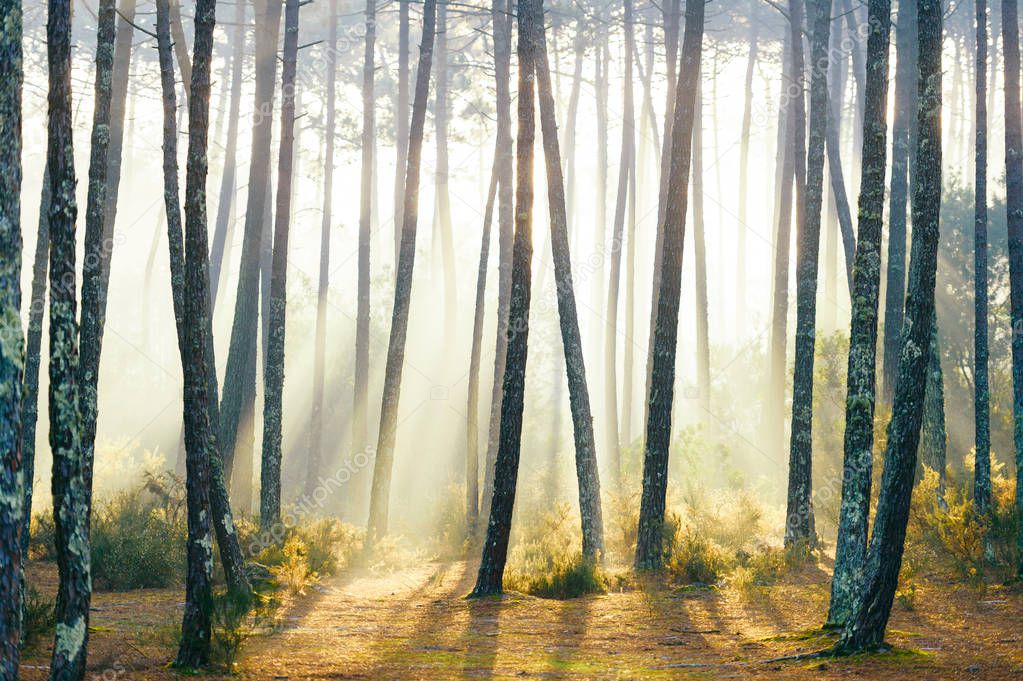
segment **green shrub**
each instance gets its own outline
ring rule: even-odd
[[[788,552],[777,547],[761,546],[751,553],[741,551],[736,554],[737,565],[731,577],[731,584],[741,592],[749,591],[756,587],[772,586],[783,576],[791,564]]]
[[[554,599],[565,599],[576,598],[584,595],[606,593],[607,589],[607,579],[595,562],[584,558],[580,552],[569,556],[548,554],[540,560],[530,564],[531,568],[526,573],[515,570],[507,571],[504,581],[505,588],[526,593],[543,598]]]
[[[712,585],[718,583],[729,569],[729,562],[723,550],[709,539],[688,527],[683,528],[677,517],[671,517],[665,524],[666,532],[670,533],[670,539],[666,544],[666,553],[665,570],[671,580],[685,585],[700,584]]]
[[[122,493],[94,508],[91,533],[92,561],[92,577],[96,587],[111,590],[128,590],[142,588],[162,588],[182,583],[186,561],[186,526],[174,508],[167,506],[161,497],[142,491]]]

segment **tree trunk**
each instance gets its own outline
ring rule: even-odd
[[[24,485],[23,520],[21,539],[22,570],[26,564],[29,549],[35,468],[36,439],[39,405],[39,375],[41,359],[43,320],[45,314],[49,248],[49,230],[50,180],[48,171],[44,171],[37,231],[37,238],[33,263],[30,305],[26,338],[26,354],[22,394],[21,431],[22,465]]]
[[[794,140],[796,127],[794,110],[796,97],[791,96],[793,74],[791,30],[785,41],[781,102],[779,106],[778,147],[776,155],[776,202],[775,213],[777,221],[776,229],[770,333],[768,348],[768,395],[764,405],[762,426],[769,451],[781,455],[784,436],[784,416],[786,357],[789,288],[789,276],[795,158]]]
[[[947,455],[947,432],[944,408],[944,389],[938,326],[935,314],[930,341],[928,345],[928,366],[927,370],[921,441],[922,463],[939,474],[938,504],[945,505],[944,491]]]
[[[291,214],[293,169],[295,150],[295,108],[299,21],[299,0],[286,0],[284,28],[285,32],[282,60],[282,103],[279,164],[271,280],[268,341],[265,349],[263,435],[260,484],[260,523],[263,531],[269,531],[280,523],[281,503],[281,449],[283,418],[283,397],[286,320],[288,247]]]
[[[125,111],[132,44],[132,22],[135,12],[135,0],[122,0],[121,19],[116,22],[116,42],[113,25],[98,44],[96,92],[90,162],[82,282],[82,300],[80,338],[80,355],[77,366],[78,406],[81,421],[80,442],[83,449],[83,480],[85,487],[87,511],[91,509],[93,468],[98,411],[97,393],[105,317],[122,160]]]
[[[470,596],[477,597],[501,593],[507,553],[518,474],[526,368],[531,283],[534,144],[535,140],[534,81],[537,56],[542,35],[542,0],[520,0],[518,4],[518,137],[516,145],[517,175],[512,279],[506,372],[504,377],[499,450],[496,465],[494,490],[486,536],[476,583]]]
[[[608,460],[615,486],[621,481],[621,448],[617,400],[617,327],[622,254],[627,203],[629,195],[629,182],[635,167],[635,122],[632,72],[634,59],[633,8],[632,0],[624,0],[625,59],[623,85],[623,124],[617,195],[610,255],[611,260],[606,309],[604,339],[605,381],[605,436]]]
[[[20,551],[23,522],[24,482],[20,435],[22,412],[22,377],[24,365],[24,341],[20,320],[21,292],[21,236],[20,199],[22,175],[22,92],[23,80],[21,3],[15,0],[0,0],[0,22],[5,28],[0,34],[0,310],[5,351],[0,358],[0,385],[4,386],[0,400],[0,497],[5,501],[0,506],[0,601],[3,605],[0,621],[0,680],[14,681],[18,678],[21,630],[21,581],[23,561],[27,556]]]
[[[882,394],[889,403],[894,393],[899,362],[905,298],[907,209],[909,158],[914,136],[912,121],[916,107],[917,48],[915,3],[903,0],[900,4],[896,24],[896,62],[893,127],[892,132],[892,175],[889,199],[889,225],[884,325],[883,370]]]
[[[396,121],[396,149],[397,153],[394,194],[394,212],[395,216],[394,235],[394,261],[396,267],[399,259],[403,219],[403,212],[405,188],[405,175],[407,164],[409,132],[409,87],[410,25],[409,14],[410,0],[398,0],[399,10],[399,26],[397,102]]]
[[[858,238],[853,273],[850,343],[847,373],[847,389],[844,446],[843,480],[835,563],[827,625],[833,627],[844,626],[853,613],[863,569],[867,545],[873,453],[874,415],[876,400],[876,356],[887,142],[888,75],[891,0],[873,0],[868,6],[868,65],[865,87],[864,129],[859,204]]]
[[[71,10],[69,0],[50,0],[48,4],[47,41],[49,91],[47,166],[49,170],[51,189],[49,211],[50,233],[50,287],[49,440],[53,458],[52,489],[59,582],[55,612],[56,632],[50,672],[50,679],[80,679],[84,677],[91,592],[88,508],[88,496],[84,481],[84,455],[80,443],[76,369],[78,359],[76,311],[75,225],[77,216],[71,106]]]
[[[816,543],[816,535],[812,497],[812,426],[816,315],[820,237],[823,201],[823,183],[828,107],[827,77],[832,0],[816,0],[809,6],[813,9],[811,50],[810,127],[806,163],[805,205],[802,219],[799,223],[796,282],[797,288],[797,315],[795,367],[794,375],[785,542],[786,546]],[[797,102],[797,153],[802,155],[804,148],[800,141],[799,113],[803,100],[801,95]],[[789,4],[794,16],[800,0],[794,0]],[[795,67],[800,68],[801,58]]]
[[[671,134],[672,142],[669,185],[664,221],[660,229],[663,233],[658,309],[653,340],[653,369],[648,404],[648,418],[644,458],[643,483],[635,564],[639,569],[658,569],[663,563],[662,536],[667,485],[668,451],[670,440],[682,264],[689,178],[692,153],[696,90],[699,84],[705,9],[704,3],[687,3],[681,74],[677,84]]]
[[[273,102],[275,93],[276,59],[282,0],[255,0],[256,62],[256,80],[251,159],[249,169],[247,200],[238,285],[228,358],[220,409],[219,439],[226,478],[232,481],[232,490],[243,491],[251,486],[251,480],[234,474],[236,446],[245,447],[251,439],[252,418],[255,396],[256,365],[256,344],[259,325],[260,275],[260,259],[267,204],[269,200]],[[247,505],[241,504],[239,508],[248,509]]]
[[[975,401],[975,467],[973,499],[976,509],[982,516],[989,513],[991,492],[990,425],[990,400],[988,370],[989,357],[988,344],[988,250],[987,175],[987,69],[988,49],[986,0],[976,0],[976,70],[975,211],[974,273],[975,279],[974,393]]]
[[[493,494],[494,474],[499,443],[503,377],[505,372],[508,340],[511,286],[511,265],[514,229],[514,145],[511,135],[511,105],[510,82],[511,38],[512,19],[507,0],[494,0],[492,4],[492,21],[494,28],[494,51],[497,120],[498,174],[498,192],[499,258],[497,324],[494,370],[483,492],[481,502],[481,517],[488,518]]]
[[[237,190],[237,142],[240,114],[241,92],[246,41],[245,18],[245,0],[237,0],[235,7],[235,26],[232,37],[234,42],[232,62],[230,111],[228,117],[227,138],[215,229],[211,248],[210,259],[211,314],[215,307],[218,296],[221,273],[226,254],[235,197]]]
[[[925,380],[929,356],[925,350],[933,333],[935,279],[939,238],[939,221],[942,183],[941,90],[942,5],[936,0],[920,0],[917,13],[919,47],[918,132],[914,163],[912,252],[906,312],[907,331],[904,336],[877,511],[858,602],[835,650],[843,654],[879,648],[882,644],[894,597],[903,553],[923,410]],[[1006,15],[1007,25],[1011,22],[1012,41],[1018,40],[1015,11]],[[1018,117],[1018,93],[1009,92],[1007,99],[1011,105],[1015,93]]]
[[[372,209],[375,130],[374,58],[376,29],[376,0],[367,0],[365,13],[366,29],[362,92],[363,100],[362,159],[361,191],[358,248],[358,274],[355,369],[354,380],[352,454],[362,453],[366,449],[368,441],[366,417],[368,397],[369,369],[370,293],[370,248]]]
[[[1017,330],[1023,327],[1023,132],[1020,119],[1020,87],[1019,83],[1020,63],[1016,0],[1002,0],[1002,30],[1005,100],[1006,197],[1010,276],[1010,301],[1012,328]],[[1013,412],[1014,416],[1014,446],[1017,471],[1016,488],[1016,517],[1023,517],[1023,333],[1015,332],[1012,337]],[[1018,551],[1017,576],[1023,576],[1023,551]],[[1018,523],[1018,547],[1023,548],[1023,523]]]
[[[655,238],[650,321],[649,327],[644,397],[650,394],[652,378],[654,343],[660,288],[664,234],[662,229],[667,205],[672,158],[671,147],[673,140],[672,127],[674,119],[677,62],[679,37],[679,23],[681,0],[669,0],[663,11],[663,17],[666,51],[666,70],[667,74],[665,111],[659,174],[658,203],[657,224]],[[649,414],[644,412],[644,421],[649,420]],[[644,401],[644,407],[648,406]]]
[[[572,274],[565,186],[555,115],[555,107],[542,20],[530,28],[535,32],[534,68],[539,98],[540,115],[547,174],[551,236],[559,314],[572,413],[583,542],[583,556],[592,561],[604,552],[603,527],[599,480],[592,420]],[[542,3],[535,0],[540,7],[538,11],[542,13]]]
[[[180,0],[170,0],[170,29],[173,41],[173,46],[178,62],[182,78],[182,84],[185,91],[186,101],[190,96],[192,77],[192,65],[189,57],[182,19],[180,11]]]
[[[216,3],[212,0],[199,0],[196,6],[193,78],[189,103],[189,142],[186,177],[185,221],[186,225],[183,327],[186,343],[181,344],[181,357],[184,376],[184,407],[188,476],[188,595],[182,626],[183,633],[176,662],[178,666],[193,668],[205,665],[209,660],[212,563],[212,536],[210,524],[210,462],[219,458],[216,446],[215,425],[210,413],[207,373],[213,370],[212,358],[205,354],[212,342],[206,337],[209,327],[209,275],[206,192],[211,64]],[[169,61],[168,53],[162,59]]]
[[[738,218],[736,268],[736,338],[741,341],[748,326],[746,306],[747,300],[746,288],[748,275],[746,259],[746,237],[748,214],[749,155],[753,97],[753,80],[758,54],[759,21],[751,21],[749,49],[744,80],[744,105],[741,125],[738,188]],[[754,16],[757,7],[756,0],[750,0],[750,17]]]
[[[327,70],[326,87],[326,116],[324,166],[324,190],[320,238],[320,251],[314,348],[313,378],[312,382],[313,392],[310,426],[310,445],[305,484],[305,494],[311,496],[320,482],[323,453],[323,437],[326,337],[330,260],[330,233],[333,217],[333,179],[336,127],[337,34],[338,24],[337,0],[330,0],[329,35],[324,57]],[[407,9],[407,4],[403,2],[402,7]]]
[[[466,435],[466,520],[467,536],[471,536],[475,531],[479,514],[479,387],[480,360],[482,341],[482,331],[485,309],[485,295],[492,225],[498,182],[498,156],[502,150],[495,148],[494,165],[492,169],[484,215],[483,231],[477,280],[468,385]]]
[[[436,26],[436,0],[425,0],[423,28],[410,131],[408,163],[405,185],[404,219],[387,356],[379,432],[371,491],[368,538],[371,543],[386,534],[387,529],[390,488],[397,423],[397,414],[405,349],[415,253],[415,242],[418,219],[418,198],[423,137]]]
[[[570,237],[574,240],[578,223],[575,217],[576,187],[576,175],[577,124],[586,47],[585,24],[582,17],[576,19],[574,44],[575,60],[564,135],[564,168],[566,203]]]
[[[435,105],[434,115],[436,128],[436,156],[435,185],[436,191],[433,250],[435,255],[437,241],[439,236],[444,284],[444,329],[454,329],[457,309],[457,292],[455,276],[455,262],[449,190],[448,117],[448,89],[449,78],[447,24],[448,0],[438,0],[436,48]]]
[[[708,311],[708,289],[704,202],[703,161],[703,97],[702,79],[697,85],[696,102],[694,111],[692,161],[691,174],[693,214],[692,222],[693,232],[695,288],[695,318],[697,385],[700,411],[699,420],[705,423],[710,419],[710,353]]]

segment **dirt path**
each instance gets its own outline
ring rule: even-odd
[[[386,576],[365,576],[327,581],[287,615],[281,632],[249,643],[241,661],[242,676],[255,679],[319,679],[342,678],[407,679],[486,678],[724,678],[1019,679],[1023,671],[1023,649],[1018,629],[1023,611],[1019,595],[997,595],[958,591],[951,596],[922,592],[916,602],[931,602],[934,609],[896,610],[890,640],[905,651],[844,661],[764,663],[775,657],[819,649],[828,641],[805,632],[820,623],[826,599],[826,579],[821,574],[809,584],[783,585],[745,596],[729,591],[635,591],[558,602],[515,595],[481,601],[465,601],[475,573],[466,563],[428,564]]]
[[[899,651],[838,661],[764,662],[778,657],[822,649],[830,642],[812,630],[824,619],[829,578],[823,570],[809,570],[790,576],[787,583],[742,594],[732,589],[687,591],[652,585],[644,589],[556,602],[517,595],[471,602],[464,599],[472,585],[476,567],[461,563],[429,563],[387,574],[351,574],[324,581],[281,613],[281,626],[272,634],[253,637],[244,644],[236,675],[226,678],[266,681],[278,679],[520,679],[863,679],[876,680],[1023,679],[1023,593],[992,587],[984,593],[944,583],[923,583],[917,594],[913,611],[897,603],[888,636]],[[174,679],[180,676],[166,667],[174,655],[183,594],[177,589],[96,594],[90,630],[89,679]],[[47,646],[26,656],[22,679],[46,679]]]

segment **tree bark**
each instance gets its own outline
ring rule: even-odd
[[[913,230],[906,317],[907,330],[904,336],[877,511],[857,606],[836,647],[837,652],[850,653],[879,648],[882,644],[895,593],[902,560],[922,419],[925,379],[929,357],[927,350],[933,330],[935,279],[939,238],[939,221],[942,183],[941,88],[942,6],[938,0],[920,0],[917,13],[919,72],[917,127],[918,133],[915,152],[912,207]],[[1017,31],[1014,13],[1005,17],[1015,35]]]
[[[368,397],[369,369],[370,293],[370,248],[372,209],[375,130],[374,58],[376,29],[376,0],[367,0],[365,12],[366,28],[362,91],[363,101],[362,158],[361,191],[358,248],[358,273],[355,368],[354,382],[352,448],[354,454],[362,453],[366,449],[368,441],[366,416]]]
[[[246,445],[250,438],[255,397],[256,363],[256,343],[259,324],[260,276],[260,258],[267,204],[269,199],[272,132],[272,118],[276,73],[276,52],[280,27],[282,0],[255,0],[256,30],[256,80],[251,159],[249,168],[248,191],[236,303],[222,397],[220,406],[219,439],[226,478],[232,481],[232,489],[237,491],[251,486],[251,481],[234,475],[236,445]],[[239,434],[242,427],[246,430],[244,438]],[[249,509],[242,503],[243,510]]]
[[[668,450],[670,438],[683,252],[687,198],[692,150],[696,91],[699,84],[705,11],[704,2],[686,4],[686,19],[682,50],[682,67],[676,90],[672,129],[672,143],[668,197],[661,229],[663,236],[657,318],[653,340],[653,369],[647,409],[648,416],[644,460],[642,493],[635,564],[639,569],[658,569],[663,563],[662,535],[667,485]]]
[[[324,166],[324,190],[320,238],[320,253],[315,331],[313,376],[312,385],[313,391],[310,427],[310,444],[305,483],[305,493],[311,497],[320,481],[323,453],[323,437],[326,337],[330,260],[330,233],[333,217],[333,180],[336,126],[337,35],[338,25],[337,0],[330,0],[329,38],[326,48],[325,63],[328,70],[326,81],[326,116]],[[408,6],[403,2],[402,7]]]
[[[632,71],[634,62],[633,5],[632,0],[624,0],[625,59],[623,85],[623,123],[617,194],[610,254],[611,259],[606,308],[604,338],[605,390],[605,436],[608,460],[614,483],[618,485],[621,479],[621,447],[618,412],[617,379],[617,353],[619,292],[621,280],[622,248],[624,244],[624,231],[630,179],[635,167],[635,120]]]
[[[539,22],[531,28],[536,32],[534,62],[547,175],[552,252],[554,264],[558,305],[573,422],[584,556],[595,561],[604,550],[602,511],[595,442],[571,265],[567,205],[555,110],[543,23]]]
[[[917,48],[915,3],[903,0],[900,4],[896,24],[896,62],[893,127],[892,132],[892,175],[889,199],[889,221],[884,330],[882,395],[889,403],[894,393],[899,361],[904,311],[906,266],[907,205],[910,150],[915,136],[912,121],[916,105]]]
[[[49,91],[47,163],[50,175],[51,199],[49,207],[50,237],[50,287],[49,438],[53,461],[51,481],[59,581],[55,611],[56,631],[49,678],[56,680],[80,679],[84,676],[91,594],[88,505],[84,474],[84,453],[81,448],[76,369],[78,362],[78,338],[76,316],[75,224],[77,216],[71,106],[71,10],[69,0],[48,0],[47,42]]]
[[[263,434],[260,486],[260,524],[263,531],[269,531],[280,523],[281,503],[281,449],[283,418],[283,397],[286,320],[288,247],[291,214],[293,169],[295,150],[295,110],[300,0],[286,0],[284,28],[284,46],[282,62],[282,102],[279,163],[271,281],[268,342],[265,348]]]
[[[888,69],[891,0],[873,0],[868,7],[868,35],[862,161],[858,217],[858,237],[853,272],[850,348],[848,359],[842,497],[827,626],[843,627],[852,615],[863,570],[867,545],[873,457],[874,413],[876,401],[876,359],[887,144]]]
[[[23,509],[25,484],[20,436],[22,413],[22,382],[24,367],[24,338],[21,326],[21,237],[20,199],[22,175],[22,100],[23,72],[21,3],[16,0],[0,0],[0,23],[4,28],[0,35],[0,320],[4,351],[0,357],[0,442],[0,517],[0,602],[4,603],[0,617],[0,680],[14,681],[18,678],[21,630],[21,581],[23,561],[27,556],[20,551],[24,515]]]
[[[501,593],[515,498],[520,454],[531,292],[532,231],[533,213],[533,172],[535,135],[534,84],[536,60],[542,35],[542,0],[520,0],[518,4],[518,136],[516,145],[517,175],[512,279],[506,372],[504,377],[499,451],[497,456],[494,489],[486,535],[476,583],[470,597],[478,597]]]
[[[810,132],[806,160],[805,206],[802,219],[799,223],[796,272],[797,310],[796,346],[791,429],[785,542],[786,546],[816,543],[816,534],[812,495],[812,425],[817,291],[821,225],[823,202],[823,184],[828,106],[827,74],[829,57],[831,0],[815,0],[809,5],[812,9]],[[797,128],[797,154],[803,154],[799,132]],[[801,2],[794,0],[789,4],[792,12]],[[803,102],[801,95],[797,104],[797,127],[799,117],[798,110]]]
[[[415,254],[415,242],[418,219],[418,198],[423,137],[436,26],[436,0],[425,0],[423,28],[410,131],[408,163],[405,185],[404,217],[385,373],[380,425],[371,492],[368,531],[368,541],[372,543],[387,533],[390,488],[397,423],[397,414],[406,341]]]
[[[975,280],[974,378],[975,418],[975,468],[973,498],[976,509],[982,515],[989,513],[991,492],[989,361],[988,338],[988,236],[987,185],[987,77],[988,69],[987,0],[976,0],[976,75],[975,206],[974,276]]]
[[[492,21],[494,28],[494,53],[497,120],[498,172],[498,224],[499,262],[496,345],[483,491],[481,502],[481,517],[488,518],[493,494],[494,474],[499,443],[503,378],[506,364],[509,324],[514,223],[514,143],[511,136],[511,112],[510,77],[512,19],[508,0],[494,0],[492,4]]]
[[[228,239],[237,189],[237,141],[239,124],[242,81],[247,32],[244,25],[246,13],[244,0],[237,0],[235,7],[235,26],[232,37],[234,42],[232,61],[230,107],[228,118],[227,137],[215,229],[211,247],[210,258],[211,313],[215,308],[218,296],[221,273],[227,250]]]

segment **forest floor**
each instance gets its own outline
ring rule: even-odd
[[[998,587],[976,588],[924,581],[918,586],[912,610],[897,602],[889,630],[892,652],[841,659],[781,661],[775,659],[822,649],[833,640],[814,629],[825,617],[829,579],[825,569],[807,569],[777,585],[740,592],[734,589],[672,589],[659,585],[564,601],[545,600],[517,594],[472,601],[464,599],[474,582],[475,565],[433,562],[388,573],[353,572],[322,581],[282,608],[276,628],[245,641],[233,679],[449,679],[453,678],[732,679],[1023,679],[1023,591]],[[173,657],[183,595],[179,588],[95,594],[90,636],[89,679],[173,679],[178,675],[166,667]],[[24,657],[22,679],[45,679],[48,640]],[[55,586],[52,567],[32,566],[46,594]]]

